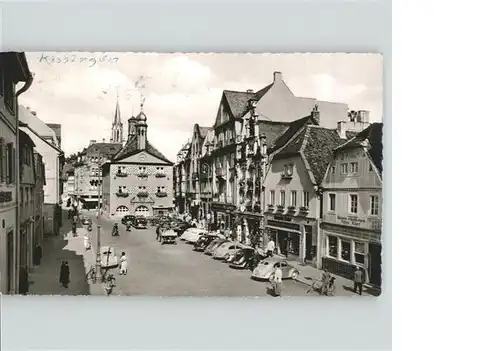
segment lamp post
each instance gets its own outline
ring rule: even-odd
[[[100,151],[98,157],[99,166],[98,171],[98,198],[97,211],[98,209],[97,216],[97,237],[96,244],[97,248],[96,257],[96,279],[98,282],[102,282],[101,263],[101,245],[100,238],[101,234],[100,215],[101,191],[102,181],[101,174]]]

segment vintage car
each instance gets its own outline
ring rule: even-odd
[[[134,223],[134,228],[139,229],[147,229],[148,227],[148,223],[146,218],[144,217],[136,217]]]
[[[100,252],[101,250],[101,267],[106,269],[116,267],[118,266],[118,258],[113,247],[109,246],[102,246]]]
[[[81,223],[83,226],[87,226],[92,224],[92,221],[88,216],[84,216],[82,219]]]
[[[214,250],[213,254],[213,258],[218,260],[222,260],[228,258],[228,256],[234,253],[245,245],[242,244],[237,242],[233,242],[229,241],[220,245]]]
[[[207,233],[207,231],[203,229],[197,228],[188,228],[180,237],[180,239],[185,241],[189,243],[193,243],[197,241],[202,235]]]
[[[282,276],[283,279],[295,279],[299,276],[299,271],[296,267],[292,265],[285,259],[281,257],[275,256],[274,257],[265,259],[259,262],[259,263],[252,273],[252,278],[258,280],[269,280],[273,276],[275,267],[279,264],[281,267],[283,275]]]
[[[179,236],[183,234],[185,230],[186,230],[189,228],[195,227],[190,223],[185,222],[181,222],[179,223],[173,227],[173,229]]]
[[[204,251],[208,246],[211,243],[215,240],[225,238],[220,234],[216,234],[218,233],[210,232],[212,233],[207,233],[201,236],[198,240],[194,245],[193,250],[198,251]]]
[[[122,217],[121,222],[124,225],[126,225],[127,222],[134,223],[135,221],[136,216],[132,215],[126,215]]]
[[[228,260],[229,266],[236,269],[249,269],[253,270],[264,257],[257,251],[253,248],[248,246],[245,246],[236,252],[234,256]]]
[[[172,230],[165,227],[161,227],[159,228],[160,234],[160,241],[162,245],[166,243],[170,243],[177,244],[177,234]]]
[[[207,247],[204,252],[207,255],[213,255],[214,251],[221,245],[224,243],[228,242],[230,241],[224,238],[219,238],[221,239],[216,239],[211,242]]]

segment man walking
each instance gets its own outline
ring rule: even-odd
[[[69,266],[67,261],[63,261],[61,264],[60,271],[59,281],[64,288],[68,288],[68,285],[70,281],[70,273]]]
[[[275,267],[275,269],[273,277],[273,282],[274,294],[276,297],[281,296],[282,290],[282,271],[280,265],[280,263],[277,263]]]
[[[354,274],[354,279],[353,277],[354,283],[354,292],[357,293],[359,289],[359,295],[362,295],[362,291],[364,279],[363,278],[363,273],[359,267],[356,267]]]
[[[266,247],[267,257],[272,257],[275,249],[275,242],[271,239],[268,243]]]
[[[128,265],[127,258],[125,252],[122,252],[122,254],[120,258],[120,270],[119,274],[122,275],[126,275],[128,270]]]

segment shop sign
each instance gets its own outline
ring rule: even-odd
[[[1,192],[0,193],[0,204],[3,203],[11,202],[13,200],[12,196],[12,192],[8,191],[3,191]]]
[[[275,215],[274,218],[275,220],[282,221],[290,222],[292,221],[292,217],[291,216]]]
[[[337,221],[343,224],[343,225],[347,225],[352,226],[359,227],[366,222],[366,221],[367,220],[356,217],[353,217],[337,216]]]
[[[298,231],[300,231],[300,225],[298,224],[273,220],[268,220],[267,224],[271,226],[280,228],[293,230]]]
[[[376,230],[380,230],[382,226],[382,221],[379,219],[369,219],[371,228]]]
[[[361,229],[345,227],[337,225],[328,224],[326,223],[322,223],[320,228],[328,232],[325,234],[332,235],[336,235],[336,234],[348,236],[354,239],[358,239],[365,240],[371,242],[380,242],[381,238],[381,233],[377,231],[372,231],[368,229]]]

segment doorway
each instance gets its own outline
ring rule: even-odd
[[[314,251],[315,245],[313,245],[313,243],[312,226],[305,225],[304,227],[305,231],[305,258],[306,264],[308,260],[309,262],[313,261],[314,257]]]
[[[382,271],[381,266],[381,244],[369,244],[369,283],[379,287],[381,286],[381,275]]]

